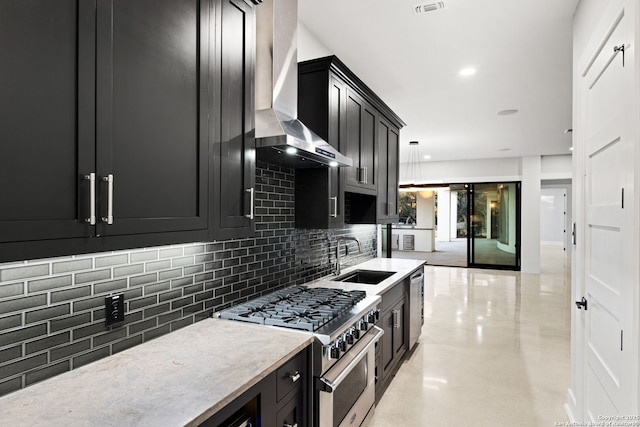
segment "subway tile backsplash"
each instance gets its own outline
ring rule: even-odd
[[[205,242],[28,261],[21,263],[0,264],[0,396],[142,343],[211,316],[214,312],[282,287],[307,282],[329,274],[334,266],[336,241],[340,236],[355,236],[361,241],[362,253],[343,257],[347,263],[355,264],[376,256],[376,225],[353,225],[331,230],[302,230],[294,228],[294,170],[259,162],[256,174],[256,232],[254,237],[227,241]],[[123,293],[125,297],[125,322],[109,327],[105,326],[104,297],[114,293]]]

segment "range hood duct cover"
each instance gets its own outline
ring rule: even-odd
[[[256,10],[257,47],[256,53],[256,145],[258,158],[273,163],[283,164],[295,168],[304,168],[330,166],[353,166],[352,160],[342,154],[301,122],[297,117],[298,76],[297,61],[297,0],[265,0]]]

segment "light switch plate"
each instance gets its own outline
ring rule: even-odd
[[[112,295],[105,297],[105,321],[106,327],[116,323],[124,321],[124,294],[118,294],[116,295]]]

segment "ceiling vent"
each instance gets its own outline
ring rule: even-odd
[[[444,2],[436,2],[434,3],[422,3],[414,5],[413,9],[416,16],[417,15],[422,15],[428,12],[435,11],[444,8]]]

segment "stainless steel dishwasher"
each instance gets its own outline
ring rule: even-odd
[[[424,323],[424,268],[422,266],[410,276],[409,303],[410,318],[409,321],[409,350],[413,349],[421,333],[422,326]]]

